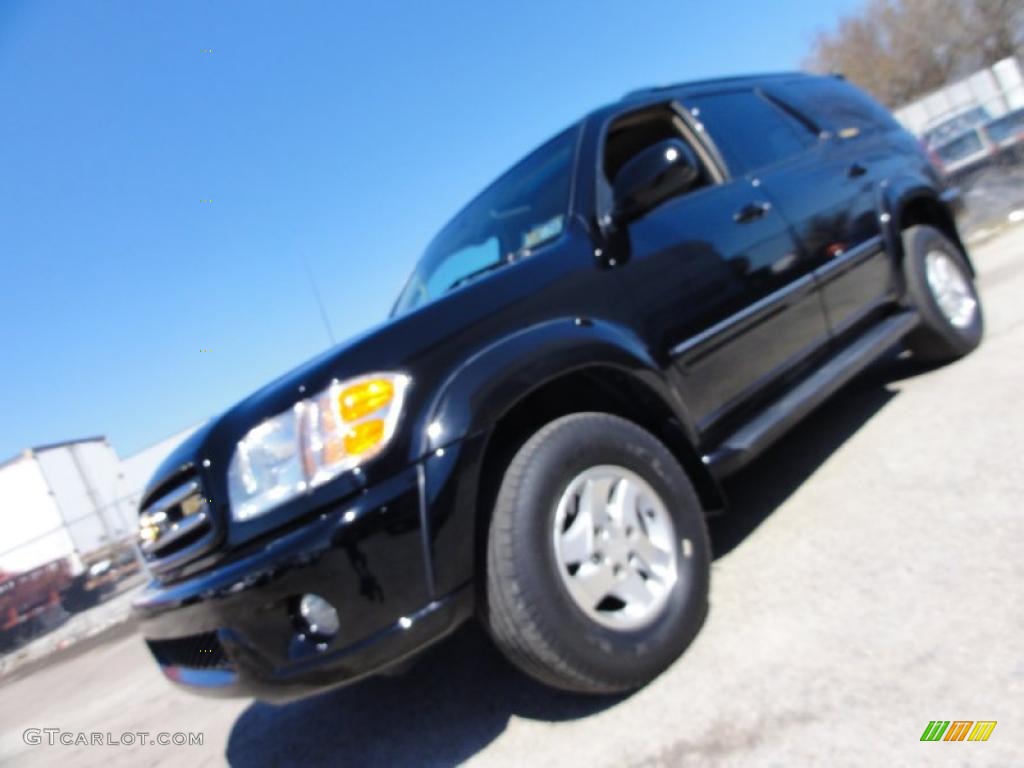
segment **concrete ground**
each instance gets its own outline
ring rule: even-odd
[[[982,348],[963,362],[930,371],[895,357],[876,365],[730,484],[736,509],[711,527],[715,549],[710,615],[696,642],[678,662],[650,686],[627,698],[592,700],[547,691],[511,670],[475,629],[465,630],[424,657],[405,677],[383,678],[279,708],[247,701],[199,699],[173,689],[161,678],[138,637],[122,627],[48,664],[3,680],[0,701],[0,763],[30,766],[218,764],[447,765],[464,762],[482,766],[797,766],[1024,765],[1024,254],[1024,228],[1018,227],[975,248],[989,328]],[[127,731],[203,732],[203,746],[27,746],[21,734],[28,727],[120,734]],[[998,720],[989,742],[922,743],[919,736],[931,720]]]

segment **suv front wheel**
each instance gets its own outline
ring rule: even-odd
[[[658,675],[691,643],[707,612],[709,549],[703,512],[692,485],[673,455],[654,436],[628,420],[602,413],[579,413],[559,418],[538,431],[515,455],[502,479],[489,532],[487,551],[487,624],[498,646],[513,663],[540,681],[559,688],[588,693],[610,693],[636,689]]]

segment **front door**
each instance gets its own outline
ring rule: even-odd
[[[667,106],[661,112],[648,110],[647,119],[627,118],[624,129],[613,125],[608,137],[604,169],[610,178],[631,154],[671,134],[692,144],[706,166],[699,186],[665,202],[628,224],[623,232],[629,257],[618,271],[631,290],[645,340],[663,356],[699,430],[707,431],[756,392],[762,392],[828,342],[828,331],[810,264],[803,258],[785,220],[758,187],[745,178],[732,178],[714,163],[692,122]]]

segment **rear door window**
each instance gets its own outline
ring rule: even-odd
[[[741,90],[692,97],[687,100],[687,105],[697,120],[703,125],[723,155],[733,175],[741,175],[782,161],[798,154],[816,142],[816,137],[806,128],[753,90]]]

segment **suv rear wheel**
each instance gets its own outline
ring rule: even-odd
[[[983,334],[983,320],[980,300],[966,264],[958,248],[938,230],[927,226],[913,226],[903,232],[904,268],[909,297],[921,316],[921,325],[907,337],[906,344],[915,357],[925,362],[946,362],[962,357],[979,345]]]
[[[664,670],[691,642],[706,615],[709,572],[709,549],[703,512],[691,483],[671,453],[654,436],[627,420],[601,413],[579,413],[557,419],[538,431],[516,454],[502,479],[489,532],[487,552],[487,624],[498,646],[513,663],[540,681],[559,688],[588,693],[611,693],[639,688]]]

